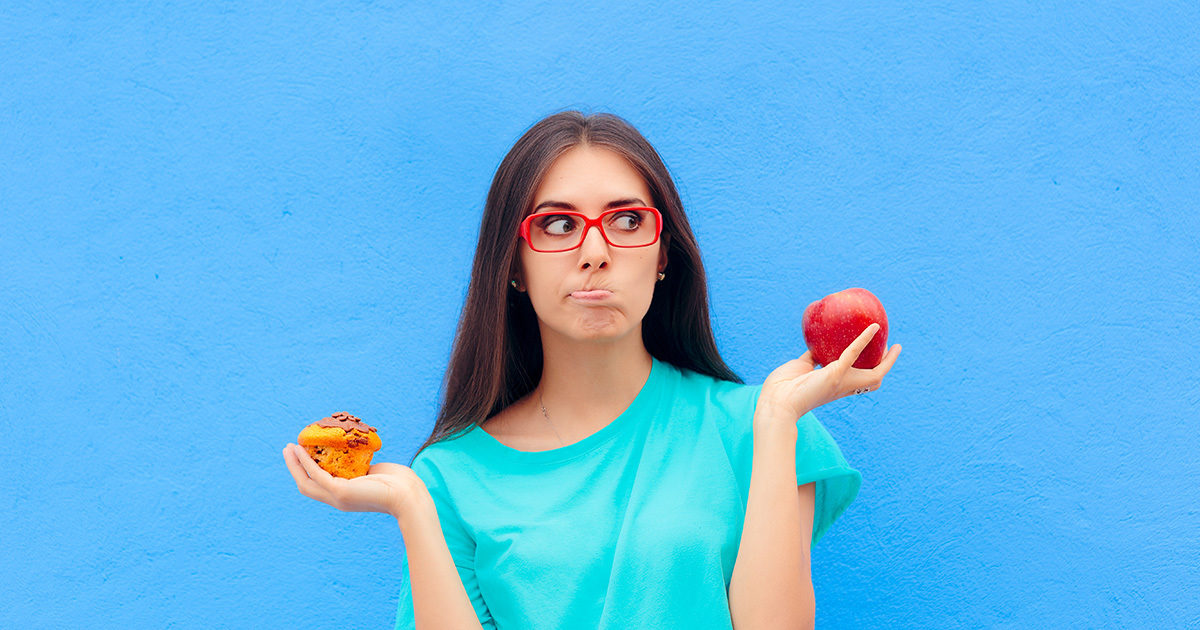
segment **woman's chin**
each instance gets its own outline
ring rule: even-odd
[[[576,318],[568,328],[562,332],[564,336],[577,341],[608,341],[622,338],[634,330],[627,326],[626,320],[614,311],[603,315],[598,314]]]
[[[625,326],[624,318],[616,311],[612,309],[601,309],[591,308],[585,313],[577,317],[572,328],[579,334],[586,335],[611,335],[620,333]]]

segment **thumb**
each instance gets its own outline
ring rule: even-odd
[[[381,473],[386,474],[394,474],[408,468],[399,464],[387,462],[373,463],[369,468],[369,474]]]
[[[811,350],[806,350],[797,360],[806,373],[816,368],[815,366]]]
[[[773,371],[771,376],[783,379],[792,379],[811,372],[814,368],[810,351],[805,353],[800,357],[789,361],[781,365]]]

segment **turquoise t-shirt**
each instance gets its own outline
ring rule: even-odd
[[[727,593],[740,542],[751,475],[753,448],[752,420],[761,386],[722,381],[654,359],[648,379],[629,407],[606,427],[576,443],[547,451],[527,452],[507,447],[476,425],[423,450],[411,465],[432,495],[449,550],[484,629],[610,629],[667,628],[732,629]],[[817,542],[857,496],[862,475],[848,465],[835,441],[810,412],[797,421],[796,470],[797,486],[816,481],[812,544]],[[415,628],[405,556],[395,629]]]

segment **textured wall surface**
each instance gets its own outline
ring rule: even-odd
[[[9,579],[0,593],[0,627],[391,627],[404,545],[394,521],[382,514],[344,513],[300,495],[279,453],[307,422],[346,409],[379,427],[385,444],[374,461],[406,462],[431,429],[490,177],[509,146],[537,119],[564,108],[614,112],[635,124],[659,150],[676,179],[705,258],[717,341],[726,360],[749,383],[804,351],[799,318],[807,302],[858,285],[881,297],[902,355],[880,392],[835,402],[816,411],[865,481],[858,499],[813,551],[819,628],[1179,628],[1200,626],[1199,412],[1200,144],[1196,3],[920,4],[916,7],[801,8],[781,0],[719,10],[676,1],[649,7],[484,2],[458,13],[385,3],[282,3],[270,9],[235,3],[3,3],[0,16],[0,430],[8,438],[0,471],[0,567]]]

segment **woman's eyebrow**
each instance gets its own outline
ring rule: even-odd
[[[635,205],[642,206],[646,206],[645,202],[638,198],[627,198],[612,201],[605,205],[605,209],[617,208],[618,207]],[[576,209],[573,205],[566,202],[550,200],[546,200],[539,204],[534,208],[534,212],[544,207],[550,207],[567,209],[572,210]]]

